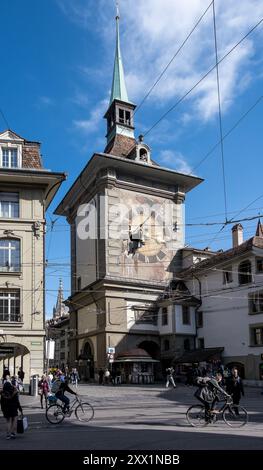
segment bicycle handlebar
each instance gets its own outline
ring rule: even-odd
[[[226,397],[226,403],[229,405],[233,404],[233,398],[231,397]]]

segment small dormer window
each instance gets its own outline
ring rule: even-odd
[[[139,154],[140,161],[147,162],[148,162],[148,153],[146,149],[145,148],[141,148]]]
[[[1,166],[7,168],[17,168],[18,166],[18,149],[15,147],[2,147],[2,157]]]

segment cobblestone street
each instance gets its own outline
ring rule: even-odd
[[[241,404],[247,408],[249,415],[249,421],[247,425],[239,429],[230,428],[220,419],[216,424],[201,428],[193,428],[188,425],[185,417],[185,413],[188,407],[197,401],[193,396],[195,388],[180,385],[175,389],[166,389],[162,386],[117,386],[79,385],[78,389],[80,396],[94,406],[95,412],[93,421],[87,424],[76,421],[75,417],[67,418],[61,425],[52,425],[47,422],[44,411],[40,408],[39,397],[22,396],[21,401],[25,414],[28,418],[29,428],[24,435],[20,435],[14,440],[5,441],[5,419],[0,417],[0,449],[33,450],[54,449],[91,450],[133,450],[137,449],[158,450],[171,450],[238,449],[263,450],[263,411],[261,390],[257,388],[247,388]]]

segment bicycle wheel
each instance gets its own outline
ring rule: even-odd
[[[207,425],[208,423],[205,418],[205,407],[201,405],[193,405],[187,410],[186,417],[189,424],[194,427],[202,427]]]
[[[57,404],[53,404],[48,407],[46,411],[46,419],[52,424],[59,424],[64,420],[65,416],[63,412],[63,410],[61,406]]]
[[[226,424],[231,427],[235,427],[238,428],[244,426],[248,421],[248,414],[246,410],[246,409],[241,406],[235,405],[230,405],[224,410],[223,415],[223,419]]]
[[[75,410],[75,414],[77,419],[82,422],[88,422],[93,419],[94,413],[94,411],[93,406],[86,402],[83,402],[78,405]]]

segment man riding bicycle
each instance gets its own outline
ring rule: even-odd
[[[69,406],[70,402],[69,398],[65,395],[65,392],[67,392],[74,395],[78,395],[68,386],[68,383],[65,378],[65,377],[61,371],[60,371],[55,381],[52,383],[51,392],[55,394],[56,398],[57,398],[62,402],[64,403],[63,412],[65,412],[69,410]]]
[[[220,394],[224,396],[227,400],[231,399],[231,395],[225,392],[225,391],[220,385],[222,378],[222,374],[218,372],[214,377],[197,377],[196,383],[199,387],[197,391],[196,391],[194,395],[205,407],[205,418],[207,422],[210,419],[211,413],[215,413],[219,412],[215,409],[217,401],[220,401]]]

